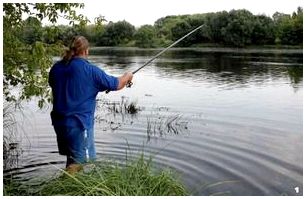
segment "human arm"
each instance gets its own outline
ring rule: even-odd
[[[123,76],[118,77],[118,81],[119,81],[118,85],[117,90],[120,90],[130,82],[132,81],[133,77],[133,73],[129,72],[127,72],[122,75]]]
[[[123,74],[123,75],[119,77],[115,77],[111,75],[106,74],[104,71],[97,67],[93,65],[92,66],[92,71],[93,77],[95,84],[99,91],[105,91],[106,89],[106,92],[120,90],[133,79],[133,75],[131,72],[127,72]]]

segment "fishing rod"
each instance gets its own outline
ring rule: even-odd
[[[194,29],[179,39],[177,40],[166,48],[161,51],[158,53],[144,64],[140,67],[131,73],[133,74],[137,73],[140,70],[149,64],[158,57],[171,48],[190,35],[198,30],[204,26],[204,24],[203,24],[198,27]],[[126,87],[130,87],[134,84],[132,82],[128,82],[126,86]],[[110,91],[108,90],[105,92],[107,93]]]

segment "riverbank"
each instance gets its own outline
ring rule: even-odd
[[[142,154],[137,160],[126,162],[122,165],[113,161],[105,161],[85,166],[83,171],[73,176],[63,171],[59,172],[56,176],[45,180],[34,180],[38,183],[19,183],[13,180],[4,180],[3,195],[6,196],[16,196],[20,195],[43,196],[60,195],[73,196],[183,196],[188,194],[188,193],[184,186],[180,181],[177,175],[169,169],[159,170],[154,169],[152,159],[145,159]]]

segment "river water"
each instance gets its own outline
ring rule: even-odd
[[[110,158],[123,161],[128,153],[132,158],[143,152],[147,156],[153,156],[154,167],[174,169],[193,195],[303,195],[303,189],[303,133],[302,113],[303,85],[303,56],[301,50],[267,50],[257,49],[189,48],[187,49],[174,49],[166,53],[144,69],[135,74],[132,87],[118,92],[102,93],[98,94],[95,129],[95,139],[98,159]],[[59,155],[57,151],[56,139],[49,116],[52,104],[40,111],[36,106],[36,102],[32,101],[24,105],[24,116],[18,121],[23,132],[22,151],[17,169],[10,171],[25,181],[52,173],[65,166],[65,157]],[[126,71],[132,71],[139,67],[161,49],[144,50],[133,48],[100,48],[91,51],[89,60],[111,74],[120,75]],[[140,110],[134,114],[126,113],[122,108],[122,102],[127,103],[134,102]]]

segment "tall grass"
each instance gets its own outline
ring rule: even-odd
[[[100,195],[107,196],[169,196],[186,195],[188,194],[185,188],[178,180],[174,173],[169,170],[154,170],[152,166],[152,159],[146,160],[142,154],[137,160],[128,162],[123,165],[108,161],[97,163],[94,166],[90,171],[84,171],[72,176],[65,172],[64,175],[47,180],[40,188],[36,187],[30,187],[18,189],[10,189],[12,186],[4,187],[4,195],[14,195],[18,194],[23,195],[40,195],[44,196],[49,195],[59,195],[82,196],[96,196]]]
[[[19,146],[20,141],[18,138],[18,134],[17,123],[15,115],[16,107],[20,106],[16,103],[12,103],[4,102],[3,113],[3,169],[6,170],[18,167],[18,163],[19,157],[20,156],[22,152]]]

